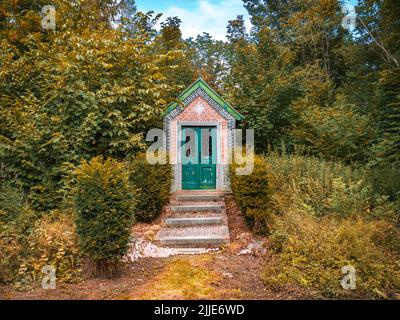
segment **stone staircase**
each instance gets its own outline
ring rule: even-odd
[[[182,248],[213,248],[229,243],[229,234],[224,195],[223,193],[215,191],[180,191],[170,195],[170,202],[167,208],[165,217],[163,219],[163,225],[157,234],[155,239],[157,244],[162,246]]]

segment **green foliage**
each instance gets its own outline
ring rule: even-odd
[[[33,226],[38,218],[38,214],[33,210],[28,205],[21,203],[18,211],[0,210],[0,244],[2,249],[0,253],[1,268],[0,269],[0,282],[13,282],[18,280],[18,269],[25,259],[29,257],[29,238],[33,230]]]
[[[42,268],[47,265],[53,266],[56,272],[57,282],[62,283],[74,282],[80,280],[80,273],[81,259],[78,250],[73,212],[69,211],[53,211],[44,215],[38,214],[24,203],[20,208],[17,214],[10,219],[9,214],[7,220],[0,219],[0,245],[2,249],[0,252],[0,282],[5,283],[12,283],[16,289],[21,290],[30,289],[39,286],[43,277]],[[0,217],[7,215],[6,211],[0,210]]]
[[[252,225],[257,232],[266,233],[269,231],[269,225],[273,217],[272,211],[273,207],[271,183],[270,178],[270,171],[264,160],[260,157],[256,155],[254,162],[254,171],[249,175],[237,175],[236,170],[239,165],[233,164],[230,169],[231,183],[232,190],[239,205],[248,222]]]
[[[3,271],[0,277],[0,281],[11,281],[15,279],[17,269],[21,260],[30,255],[28,249],[29,243],[28,239],[32,232],[35,222],[40,218],[40,214],[33,210],[23,195],[20,188],[14,186],[7,180],[5,179],[0,182],[1,197],[0,198],[0,238],[2,250],[0,252],[3,268],[0,268]]]
[[[289,233],[285,244],[280,246],[279,254],[273,259],[267,258],[263,275],[263,279],[268,286],[275,288],[293,284],[312,291],[316,290],[325,297],[336,298],[340,297],[355,298],[359,297],[380,298],[394,298],[400,287],[400,270],[397,262],[398,256],[378,240],[390,229],[393,233],[389,236],[395,241],[399,239],[399,232],[386,223],[377,221],[367,222],[360,218],[343,220],[339,223],[333,218],[318,219],[308,214],[297,211],[288,213],[284,216],[281,225],[283,230],[275,231],[281,234]],[[340,281],[344,276],[341,272],[341,267],[350,265],[356,269],[356,290],[346,290],[341,287]]]
[[[400,269],[398,263],[400,234],[397,226],[399,221],[398,207],[383,197],[377,197],[367,179],[365,170],[356,170],[337,162],[328,162],[315,158],[292,154],[280,154],[271,151],[264,159],[270,171],[269,180],[273,187],[274,210],[278,213],[269,224],[270,231],[269,244],[272,251],[266,258],[262,277],[267,285],[274,289],[295,285],[309,292],[317,292],[325,297],[344,298],[393,298],[400,287]],[[342,278],[341,267],[351,264],[356,270],[357,290],[344,290],[340,284]]]
[[[191,56],[191,62],[201,76],[210,86],[225,95],[225,90],[223,90],[226,79],[229,72],[229,66],[227,63],[227,59],[226,55],[227,45],[225,42],[218,40],[214,40],[210,34],[203,32],[203,34],[199,35],[194,39],[190,38],[186,40],[186,42],[190,49],[188,51],[193,53]]]
[[[80,4],[82,12],[73,8],[66,8],[63,2],[57,10],[57,21],[61,21],[54,32],[46,32],[44,40],[41,33],[21,34],[16,46],[6,36],[0,38],[0,106],[0,161],[17,178],[23,189],[29,193],[35,207],[46,210],[55,208],[62,198],[60,193],[66,173],[62,168],[67,164],[77,165],[81,159],[89,159],[94,156],[105,155],[120,158],[134,154],[145,146],[143,139],[144,133],[158,123],[171,89],[165,77],[171,66],[161,69],[160,65],[179,54],[174,50],[163,52],[155,52],[150,30],[132,34],[133,30],[110,28],[107,22],[97,23],[88,28],[88,20],[102,15],[101,8],[92,5],[87,18],[80,17],[88,10],[86,0]],[[81,18],[80,24],[73,23]],[[17,8],[5,8],[12,11]]]
[[[275,191],[284,196],[285,201],[292,202],[315,216],[324,216],[329,214],[333,214],[339,216],[346,216],[356,213],[366,212],[372,201],[372,197],[371,186],[367,183],[364,170],[360,169],[356,170],[339,162],[324,161],[317,158],[303,155],[286,153],[270,152],[266,158],[267,163],[270,168],[270,177]]]
[[[400,166],[399,162],[389,163],[382,162],[378,165],[367,168],[367,179],[370,184],[372,188],[372,192],[377,196],[386,196],[393,201],[400,200]]]
[[[42,268],[47,265],[54,266],[58,283],[73,282],[80,280],[80,273],[81,259],[78,250],[75,228],[75,219],[73,210],[56,210],[46,213],[35,211],[30,205],[27,197],[20,187],[13,185],[11,178],[4,175],[4,179],[0,183],[1,194],[0,199],[0,248],[0,283],[12,283],[16,289],[21,290],[30,289],[39,286],[43,277]]]
[[[0,183],[0,211],[3,213],[0,217],[0,221],[6,223],[16,219],[19,213],[22,211],[24,203],[24,195],[23,191],[19,188],[12,186],[12,184],[9,180],[5,180]]]
[[[80,250],[88,259],[88,272],[95,276],[113,276],[118,270],[119,263],[126,251],[134,218],[135,198],[136,189],[129,184],[129,176],[127,168],[124,164],[110,158],[104,160],[100,157],[95,157],[89,162],[83,161],[80,168],[76,170],[77,180],[75,202],[77,213],[76,224]]]
[[[31,284],[39,286],[44,274],[41,269],[45,266],[51,266],[55,268],[57,282],[62,283],[67,283],[79,281],[81,276],[81,257],[78,249],[76,233],[74,212],[68,211],[60,211],[56,210],[44,215],[40,219],[35,221],[32,232],[27,239],[27,244],[28,256],[20,262],[15,283],[16,288],[23,289]]]
[[[377,138],[377,142],[372,149],[372,155],[368,162],[368,166],[371,173],[370,177],[375,190],[376,191],[388,196],[393,200],[399,199],[400,155],[400,78],[399,74],[400,68],[382,72],[379,81],[379,92],[381,96],[381,105],[378,114],[380,133]]]
[[[192,63],[191,58],[195,53],[182,38],[182,34],[180,28],[181,21],[178,17],[166,18],[166,21],[161,23],[161,27],[160,34],[154,39],[153,50],[158,54],[164,55],[168,54],[170,58],[160,62],[158,65],[164,74],[168,75],[166,82],[171,89],[170,92],[170,97],[174,98],[185,88],[195,81],[197,75],[196,68]],[[171,55],[172,51],[175,55]]]
[[[368,157],[368,149],[371,145],[376,134],[376,130],[370,118],[366,115],[362,115],[357,112],[353,106],[345,105],[340,105],[329,107],[310,106],[301,109],[305,110],[300,115],[301,126],[296,126],[290,130],[297,144],[303,144],[307,147],[309,151],[329,159],[337,159],[349,161],[362,161]]]
[[[129,163],[130,171],[130,181],[138,190],[137,198],[138,202],[135,211],[135,216],[138,221],[150,222],[159,216],[164,206],[168,202],[171,185],[172,172],[170,164],[150,164],[146,159],[146,153],[141,153],[136,155],[134,159]]]
[[[277,228],[275,228],[271,233],[269,239],[270,248],[275,252],[279,253],[282,252],[286,245],[288,241],[288,235],[284,230]]]
[[[254,27],[250,35],[246,33],[243,18],[239,16],[236,20],[231,21],[228,27],[229,51],[228,60],[231,66],[227,86],[233,103],[246,118],[242,125],[255,129],[256,147],[261,153],[269,146],[276,147],[282,139],[290,144],[294,142],[289,129],[302,126],[297,121],[299,117],[298,100],[302,100],[305,107],[315,105],[326,106],[333,102],[335,86],[340,82],[345,70],[346,62],[343,58],[344,38],[345,31],[340,27],[341,17],[341,10],[338,0],[320,1],[316,0],[300,1],[293,1],[289,4],[283,4],[279,1],[246,1],[245,6],[249,12]]]
[[[268,1],[250,0],[244,2],[254,26],[249,35],[246,31],[242,16],[229,22],[226,56],[230,67],[224,86],[231,101],[246,118],[240,125],[255,129],[256,150],[264,153],[268,147],[277,148],[282,140],[290,147],[305,144],[316,154],[325,158],[373,164],[377,162],[389,163],[399,158],[399,60],[399,36],[394,36],[399,20],[397,1],[359,1],[356,8],[358,16],[356,29],[359,33],[356,39],[340,25],[343,17],[340,0],[298,0],[283,4],[279,1]]]

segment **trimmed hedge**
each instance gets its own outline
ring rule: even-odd
[[[253,227],[256,232],[265,233],[269,233],[269,224],[273,218],[272,201],[272,191],[270,183],[270,173],[267,165],[262,157],[255,155],[254,162],[254,171],[249,175],[237,175],[234,170],[239,166],[235,164],[231,165],[230,168],[231,186],[237,202],[246,219]]]
[[[100,157],[96,157],[89,162],[84,161],[76,172],[77,178],[75,201],[76,210],[78,214],[76,222],[79,245],[82,253],[88,258],[86,267],[89,274],[96,276],[114,276],[118,271],[119,263],[126,251],[134,219],[135,197],[136,190],[129,184],[129,173],[125,164],[112,159],[104,160]]]
[[[149,222],[153,220],[159,216],[164,206],[168,201],[171,185],[172,176],[171,167],[169,164],[158,164],[152,165],[147,162],[145,153],[138,153],[130,163],[130,180],[133,185],[137,187],[138,191],[138,202],[135,211],[135,216],[138,221]]]

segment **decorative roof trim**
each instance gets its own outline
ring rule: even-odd
[[[210,87],[206,83],[203,79],[199,78],[190,86],[181,93],[176,99],[183,103],[188,97],[190,97],[197,89],[201,89],[213,100],[223,109],[227,112],[236,120],[242,120],[244,117],[228,103],[222,98]],[[178,102],[171,102],[163,114],[164,117],[170,113],[178,107],[180,107]]]

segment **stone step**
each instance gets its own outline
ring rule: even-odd
[[[165,246],[174,247],[176,246],[181,247],[219,247],[220,245],[229,243],[229,231],[227,225],[220,225],[216,226],[207,226],[185,227],[177,227],[163,228],[156,234],[156,241]]]
[[[185,217],[181,217],[177,216],[179,217],[169,217],[164,220],[165,224],[169,226],[183,226],[202,225],[211,225],[220,224],[224,221],[223,220],[222,216],[201,216]]]
[[[223,200],[223,196],[218,194],[180,194],[182,195],[177,195],[175,196],[175,200],[179,202],[194,202],[203,201],[216,202],[222,200]]]
[[[186,205],[171,205],[170,208],[171,212],[196,212],[205,211],[220,212],[225,209],[225,206],[217,204],[195,204],[197,205],[192,204],[188,204]]]
[[[208,248],[202,247],[187,247],[181,248],[177,247],[173,249],[180,254],[196,254],[203,253],[207,252]],[[213,250],[215,250],[214,248]]]

